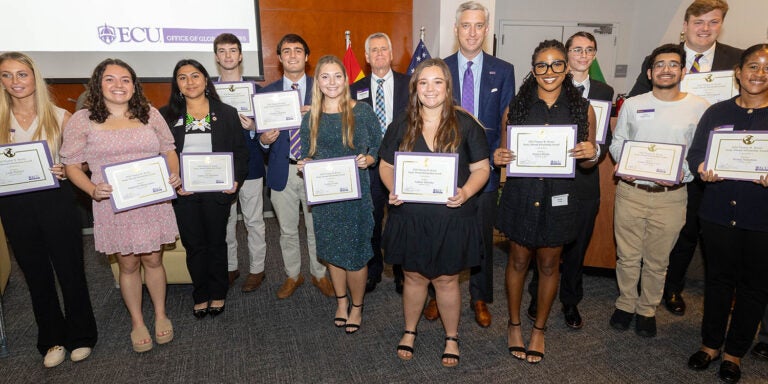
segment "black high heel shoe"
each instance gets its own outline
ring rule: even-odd
[[[509,353],[514,357],[519,360],[526,360],[526,356],[527,352],[525,347],[523,346],[508,346]],[[510,318],[510,320],[508,320],[508,329],[514,327],[518,327],[522,326],[520,322],[516,323],[513,323]],[[515,352],[519,352],[523,354],[522,356],[515,355]]]
[[[410,360],[413,358],[414,350],[413,346],[409,346],[401,344],[397,346],[397,351],[405,351],[410,353],[410,356],[404,356],[398,353],[397,355],[400,359],[405,360]],[[409,334],[414,336],[414,345],[415,343],[415,339],[417,335],[417,331],[404,330],[403,332],[405,336],[405,334]]]
[[[208,311],[208,312],[212,318],[219,315],[223,313],[225,308],[225,307],[224,303],[223,305],[219,307],[215,307],[209,306]]]
[[[195,309],[193,306],[193,316],[198,319],[202,319],[203,318],[208,314],[209,310],[209,308],[208,307],[199,309]]]
[[[460,357],[458,354],[447,353],[443,353],[441,357],[443,367],[454,367],[459,365]],[[458,347],[459,340],[457,335],[456,337],[446,336],[445,338],[446,344],[450,341],[456,342]],[[455,362],[447,362],[443,359],[455,359]]]
[[[527,352],[527,356],[525,357],[539,357],[539,359],[537,360],[527,360],[528,363],[533,364],[537,364],[541,362],[544,358],[544,353],[540,351],[530,350],[530,348]],[[540,331],[541,333],[545,333],[547,329],[547,327],[546,326],[542,327],[538,327],[534,324],[532,329]]]
[[[334,323],[335,327],[340,328],[345,327],[348,319],[347,318],[335,317],[334,319]],[[348,297],[346,294],[342,296],[336,296],[337,301],[341,299],[347,298]]]
[[[344,326],[347,328],[345,331],[347,334],[352,334],[358,331],[360,327],[360,324],[352,324],[347,322]],[[364,304],[360,303],[362,304],[357,305],[352,303],[351,306],[356,308],[360,308],[361,312],[361,317],[362,315],[362,308]]]

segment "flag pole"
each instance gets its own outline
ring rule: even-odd
[[[425,36],[425,28],[426,27],[422,26],[420,28],[420,40],[423,41]]]
[[[350,38],[351,33],[348,29],[346,32],[345,30],[345,38],[346,44],[345,49],[349,48],[351,44],[351,36]]]

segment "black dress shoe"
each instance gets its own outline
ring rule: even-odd
[[[691,355],[688,361],[688,367],[694,370],[699,370],[697,371],[705,370],[709,367],[710,363],[719,359],[720,355],[713,358],[709,354],[701,350]]]
[[[725,360],[721,363],[718,375],[721,381],[731,384],[736,383],[740,380],[741,374],[740,366],[730,361]]]
[[[756,357],[763,360],[768,360],[768,343],[762,342],[758,342],[753,348],[751,351],[751,354]]]
[[[612,315],[610,319],[609,324],[615,329],[619,330],[624,331],[628,330],[634,314],[618,309],[616,309]]]
[[[200,309],[194,309],[193,307],[193,314],[197,319],[201,319],[205,317],[208,313],[208,307]]]
[[[225,305],[220,306],[222,307],[212,307],[212,306],[208,308],[208,313],[213,317],[217,316],[224,312],[225,306]]]
[[[564,304],[562,308],[566,325],[572,329],[581,329],[583,326],[583,322],[577,307],[576,305],[568,305]]]
[[[375,278],[377,277],[368,277],[366,284],[365,292],[368,293],[374,291],[377,285],[381,280],[381,277]]]
[[[635,332],[638,336],[645,337],[655,337],[657,333],[656,321],[655,316],[648,317],[637,314],[636,317],[636,327]]]
[[[685,314],[686,306],[685,302],[683,298],[680,293],[673,293],[669,294],[664,294],[664,302],[666,309],[670,312],[675,315],[682,316]]]
[[[534,322],[536,321],[537,311],[537,302],[535,299],[531,299],[531,301],[527,310],[527,316],[530,320]]]
[[[398,279],[395,279],[395,290],[397,294],[402,295],[403,293],[403,281]]]

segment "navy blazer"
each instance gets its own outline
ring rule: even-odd
[[[213,152],[233,152],[234,174],[235,180],[238,184],[238,190],[242,185],[248,173],[248,163],[249,155],[242,132],[242,126],[236,109],[217,100],[209,99],[209,113],[211,117],[211,140]],[[184,146],[186,128],[183,123],[177,124],[184,116],[171,116],[168,105],[159,110],[170,128],[175,140],[176,152],[180,156]],[[217,193],[217,200],[222,203],[232,203],[238,194],[231,194]]]
[[[513,65],[505,61],[482,52],[483,58],[483,65],[481,73],[481,79],[478,112],[477,118],[484,126],[490,152],[489,160],[494,170],[484,190],[485,192],[498,190],[500,179],[500,171],[493,166],[491,156],[495,149],[499,147],[501,134],[501,124],[504,118],[504,112],[514,96],[515,88],[514,70]],[[461,90],[459,84],[458,53],[453,54],[444,59],[450,70],[453,81],[453,97],[457,104],[461,106]]]
[[[739,63],[742,50],[728,45],[717,42],[715,48],[714,56],[712,66],[712,71],[731,70]],[[649,92],[652,90],[652,85],[647,76],[647,70],[651,67],[650,56],[646,56],[641,66],[641,71],[637,78],[635,83],[628,95],[630,97]]]
[[[392,71],[394,83],[393,94],[393,121],[397,119],[398,115],[405,112],[408,106],[409,94],[409,86],[410,76]],[[375,88],[371,88],[372,76],[368,76],[357,81],[349,87],[352,99],[359,101],[365,102],[373,107],[373,98],[375,94]],[[358,98],[359,94],[363,93],[368,90],[366,97]]]
[[[600,199],[599,166],[595,166],[587,169],[577,166],[576,168],[579,175],[574,179],[573,192],[574,197],[581,199]],[[589,99],[612,101],[614,93],[614,89],[610,86],[602,82],[590,78],[590,86],[588,96]],[[606,136],[606,140],[604,144],[600,144],[601,158],[607,156],[609,146],[612,139],[612,134],[609,127]]]
[[[264,148],[260,143],[256,143],[262,150],[268,154],[268,165],[266,175],[266,183],[269,188],[273,190],[280,191],[284,190],[287,183],[289,163],[290,138],[288,130],[282,130],[275,141],[268,148]],[[283,84],[283,76],[280,79],[266,86],[257,92],[261,93],[284,91]],[[306,88],[304,105],[311,105],[311,100],[313,81],[312,77],[306,75]]]

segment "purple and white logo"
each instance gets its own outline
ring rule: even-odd
[[[111,44],[116,38],[115,28],[110,26],[105,23],[103,26],[98,26],[98,35],[100,40],[107,44]]]
[[[107,44],[110,44],[114,42],[123,43],[143,43],[147,42],[152,43],[161,43],[162,39],[161,28],[151,27],[130,27],[122,26],[114,27],[105,23],[104,25],[98,27],[98,36],[100,40]]]

